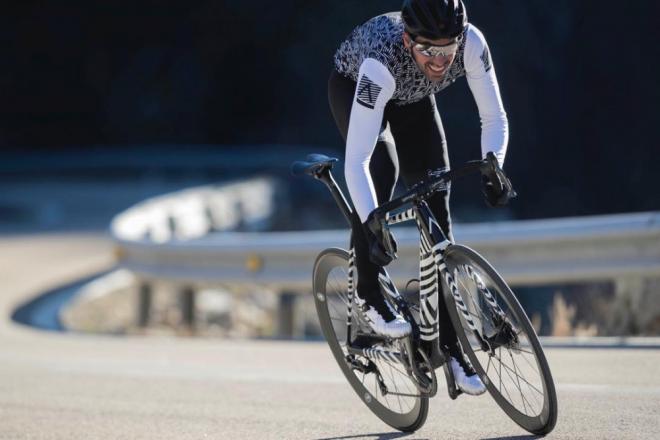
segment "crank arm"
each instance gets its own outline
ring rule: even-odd
[[[443,368],[445,375],[447,386],[449,397],[454,401],[459,395],[463,393],[456,385],[454,376],[449,363],[444,363]]]
[[[403,339],[404,346],[408,355],[408,367],[410,371],[410,375],[421,394],[430,397],[434,396],[437,392],[437,378],[429,360],[423,350],[413,350],[413,345],[410,337]],[[415,357],[415,353],[420,353],[429,369],[430,378],[423,372],[419,369],[419,364]]]

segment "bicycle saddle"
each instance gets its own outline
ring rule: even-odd
[[[291,173],[295,176],[299,176],[305,174],[313,176],[317,176],[318,175],[327,169],[331,169],[338,160],[337,158],[332,158],[322,154],[311,154],[307,156],[306,161],[297,161],[292,164],[291,169]]]

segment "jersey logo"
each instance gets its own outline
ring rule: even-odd
[[[488,72],[491,68],[492,66],[488,47],[486,46],[481,56],[480,57],[483,63],[485,71]]]
[[[370,109],[374,109],[375,104],[379,94],[382,88],[373,82],[367,75],[363,75],[357,87],[357,97],[356,99],[358,103]]]

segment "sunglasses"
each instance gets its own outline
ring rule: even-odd
[[[414,41],[414,37],[411,36],[411,43],[413,48],[419,53],[427,57],[435,57],[439,56],[448,57],[455,54],[457,52],[461,39],[459,38],[452,42],[446,45],[439,46],[426,43],[419,43]]]

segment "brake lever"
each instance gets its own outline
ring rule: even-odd
[[[481,173],[491,182],[497,182],[503,189],[508,191],[508,200],[518,197],[518,195],[512,185],[511,181],[500,167],[494,152],[488,152],[485,159],[482,161],[483,165],[480,169]]]
[[[499,164],[496,157],[493,152],[488,152],[485,159],[481,161],[480,172],[485,176],[491,181],[494,181],[493,177],[497,177],[498,172],[499,168]]]

